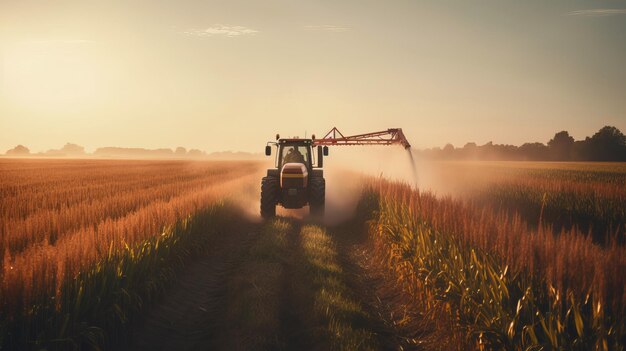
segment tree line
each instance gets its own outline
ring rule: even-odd
[[[120,157],[129,156],[138,157],[142,156],[151,157],[184,157],[182,156],[197,157],[206,156],[206,152],[196,149],[192,149],[188,150],[183,147],[177,147],[175,150],[167,148],[155,149],[135,148],[113,147],[105,147],[97,148],[92,154],[86,153],[84,147],[71,143],[66,143],[61,149],[51,149],[44,152],[32,153],[29,148],[23,145],[18,145],[4,153],[9,156],[40,156],[63,157],[81,157],[85,156]]]
[[[466,143],[462,148],[457,148],[448,143],[443,149],[439,147],[416,151],[422,156],[429,158],[459,160],[514,160],[549,161],[626,161],[626,137],[618,128],[611,126],[605,126],[592,136],[577,141],[566,131],[561,131],[545,144],[537,142],[524,144],[520,146],[504,144],[494,144],[490,142],[480,146],[473,142]],[[194,149],[188,150],[184,148],[151,150],[138,148],[129,148],[109,147],[99,148],[92,154],[87,154],[83,147],[75,144],[68,143],[60,149],[49,150],[44,153],[32,154],[26,146],[19,145],[5,153],[9,156],[54,156],[61,157],[65,156],[76,157],[89,156],[112,157],[206,157],[214,156],[218,158],[250,158],[251,154],[233,152],[206,154],[206,152]]]
[[[555,134],[553,138],[545,144],[537,142],[524,144],[520,146],[501,144],[494,144],[490,142],[480,146],[472,142],[467,143],[461,148],[457,148],[448,143],[444,148],[435,148],[418,151],[424,157],[440,159],[449,159],[506,160],[553,161],[626,161],[626,137],[618,128],[611,126],[605,126],[593,135],[582,140],[576,140],[566,131],[561,131]]]
[[[102,147],[98,148],[92,153],[86,152],[83,146],[71,143],[66,143],[61,149],[52,149],[42,152],[32,153],[30,149],[22,144],[6,151],[5,155],[13,157],[59,157],[82,158],[125,158],[148,159],[201,159],[224,160],[241,160],[258,159],[262,155],[245,152],[222,151],[209,153],[198,149],[187,149],[184,147],[178,147],[174,149],[166,148],[153,149],[118,147]]]

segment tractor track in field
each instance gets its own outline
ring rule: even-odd
[[[384,297],[381,300],[380,292],[383,282],[376,275],[369,271],[370,267],[366,267],[366,261],[368,257],[363,248],[364,244],[354,242],[354,238],[347,238],[342,234],[338,241],[338,247],[340,262],[346,273],[346,282],[348,286],[357,296],[364,309],[371,315],[381,349],[388,350],[411,349],[398,347],[405,346],[398,335],[398,331],[394,323],[389,320],[389,311],[383,303]]]
[[[411,302],[414,298],[399,285],[393,276],[389,274],[389,268],[388,263],[377,259],[373,245],[358,226],[344,224],[332,229],[336,238],[340,261],[347,274],[346,282],[349,287],[357,296],[364,309],[372,316],[373,328],[376,332],[380,350],[459,350],[459,341],[452,338],[448,329],[435,324],[425,315],[425,311],[415,307]]]
[[[346,269],[350,274],[349,285],[353,291],[357,292],[360,300],[366,310],[373,315],[382,350],[423,350],[434,349],[436,344],[427,339],[431,333],[423,324],[423,319],[418,312],[411,308],[407,303],[411,298],[407,293],[401,290],[383,269],[380,262],[376,262],[373,252],[364,243],[341,243],[340,248]]]
[[[287,229],[280,235],[272,236],[267,224],[244,224],[240,229],[219,237],[208,251],[184,268],[176,282],[150,310],[135,330],[128,350],[315,350],[339,349],[328,335],[328,324],[315,308],[320,287],[312,280],[311,270],[313,266],[306,266],[302,228],[312,226],[305,221],[293,219],[281,219]],[[332,247],[336,247],[336,258],[342,272],[342,280],[345,287],[344,297],[360,305],[367,321],[344,320],[353,327],[370,335],[376,350],[412,350],[426,349],[419,342],[420,336],[414,330],[424,330],[414,323],[403,324],[407,319],[397,314],[401,311],[407,312],[402,303],[404,297],[391,287],[383,272],[374,263],[362,236],[349,228],[329,228],[313,225],[329,232]],[[418,317],[412,314],[410,319],[413,323]]]
[[[246,224],[241,229],[227,233],[216,239],[212,247],[208,249],[206,253],[189,264],[179,276],[173,286],[166,290],[165,294],[147,314],[134,333],[128,350],[197,350],[208,349],[219,322],[220,306],[225,294],[224,283],[241,262],[243,254],[258,234],[258,225]]]
[[[280,220],[285,224],[284,231],[279,235],[261,229],[261,235],[249,248],[245,259],[226,283],[230,288],[229,294],[222,301],[220,324],[216,328],[215,338],[210,345],[210,349],[221,350],[306,350],[325,349],[315,347],[316,340],[312,337],[311,332],[315,327],[307,314],[311,309],[312,299],[302,277],[302,270],[297,264],[302,254],[300,236],[301,222],[296,220]]]
[[[285,262],[283,274],[280,284],[282,303],[279,310],[280,322],[280,332],[286,343],[286,349],[292,350],[313,349],[311,345],[312,341],[309,335],[309,324],[311,323],[304,318],[305,312],[312,308],[308,305],[313,300],[308,291],[303,290],[301,282],[298,284],[302,277],[302,273],[299,268],[293,264],[297,257],[301,257],[301,239],[299,234],[302,223],[296,221],[290,232],[287,242],[287,248],[290,252],[291,262]]]

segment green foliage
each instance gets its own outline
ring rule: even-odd
[[[620,311],[612,311],[596,296],[590,293],[581,298],[569,291],[565,296],[540,277],[534,276],[527,270],[512,273],[501,258],[460,241],[453,233],[442,232],[412,211],[411,206],[389,194],[381,194],[372,189],[365,192],[363,209],[372,209],[371,199],[379,197],[379,210],[369,223],[379,254],[390,263],[399,282],[418,299],[426,304],[445,306],[460,330],[464,330],[468,343],[480,349],[535,350],[543,349],[606,350],[624,349],[623,341],[626,336],[623,317]]]

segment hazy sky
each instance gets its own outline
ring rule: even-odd
[[[526,141],[548,141],[556,131],[567,129],[578,140],[606,125],[614,125],[626,133],[626,1],[363,1],[232,1],[0,1],[0,153],[20,142],[35,151],[61,147],[67,141],[85,146],[89,152],[100,146],[157,147],[183,146],[211,151],[228,149],[260,152],[276,132],[286,135],[322,134],[335,125],[347,134],[400,126],[416,147],[441,146],[450,141],[458,147],[469,141],[519,144]]]

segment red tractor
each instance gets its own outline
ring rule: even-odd
[[[261,214],[263,218],[270,218],[276,216],[276,205],[289,209],[298,209],[308,205],[312,216],[323,217],[325,205],[325,180],[323,176],[323,157],[328,155],[328,145],[383,145],[400,144],[409,150],[410,146],[401,129],[389,129],[385,131],[350,136],[346,137],[334,127],[323,139],[316,139],[314,135],[311,139],[293,138],[281,138],[277,134],[275,142],[268,142],[264,153],[268,156],[272,154],[272,145],[277,148],[275,168],[268,169],[267,176],[262,179],[261,190]]]

